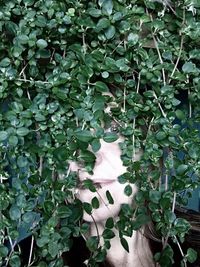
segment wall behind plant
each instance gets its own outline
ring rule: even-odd
[[[114,91],[119,108],[112,108],[111,116],[122,124],[121,133],[126,139],[122,146],[124,164],[128,166],[128,174],[119,178],[120,182],[138,183],[141,189],[136,198],[136,208],[123,207],[118,221],[115,226],[111,218],[107,224],[107,230],[104,234],[105,245],[100,249],[97,238],[89,239],[87,243],[92,255],[89,261],[91,266],[104,259],[114,227],[118,227],[122,245],[128,250],[124,237],[151,219],[155,224],[156,230],[163,238],[163,251],[155,256],[161,266],[171,266],[173,259],[173,251],[167,241],[171,238],[179,248],[189,228],[189,223],[183,219],[177,218],[174,212],[175,204],[186,205],[191,190],[198,187],[200,145],[198,125],[200,120],[198,103],[200,96],[199,90],[200,30],[200,4],[198,0],[185,0],[175,1],[168,6],[156,2],[135,0],[126,1],[118,0],[79,1],[33,0],[12,0],[0,3],[0,29],[1,33],[0,50],[0,178],[0,265],[13,267],[22,266],[20,254],[17,244],[20,239],[32,234],[32,246],[30,250],[28,266],[63,266],[61,253],[70,249],[72,236],[80,236],[88,231],[88,225],[81,221],[83,208],[89,213],[99,205],[95,199],[91,205],[83,205],[73,197],[77,180],[76,176],[68,173],[68,160],[78,160],[75,151],[81,150],[80,157],[90,171],[95,158],[93,154],[86,151],[87,147],[90,143],[94,152],[98,150],[100,137],[110,143],[116,139],[116,134],[106,134],[100,124],[109,117],[103,112],[110,99],[102,94],[108,90]],[[183,252],[183,264],[194,261],[196,254],[192,249]],[[135,152],[141,146],[144,150],[144,154],[140,162],[131,162]],[[180,94],[188,100],[185,105],[181,105]],[[131,196],[131,187],[127,186],[124,193]],[[89,128],[97,129],[96,133],[90,133]],[[133,212],[136,216],[136,221],[131,220]],[[112,203],[112,197],[108,196],[108,200]],[[92,191],[92,184],[87,185]]]

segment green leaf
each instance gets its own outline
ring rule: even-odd
[[[7,256],[8,252],[8,248],[6,246],[2,245],[0,245],[0,258],[5,257]]]
[[[10,217],[12,220],[18,220],[21,216],[21,212],[19,208],[15,205],[13,205],[10,209],[9,211]]]
[[[124,249],[129,253],[129,246],[127,240],[125,238],[121,237],[120,240],[121,243]]]
[[[85,202],[84,201],[83,206],[84,211],[90,215],[92,214],[92,207],[90,203]]]
[[[39,48],[42,49],[46,48],[48,45],[47,41],[43,39],[39,39],[39,41],[38,39],[36,43]]]
[[[24,136],[28,135],[29,131],[29,129],[24,127],[20,127],[22,128],[18,128],[16,132],[18,133],[16,134],[20,136]]]
[[[164,214],[165,221],[169,224],[171,224],[175,221],[176,217],[175,213],[170,210],[166,210]]]
[[[179,165],[177,169],[176,170],[176,171],[178,175],[182,175],[185,174],[188,169],[188,165],[182,164],[180,165]]]
[[[104,137],[103,135],[103,140],[108,143],[111,143],[117,140],[119,137],[116,133],[112,133],[108,132],[109,133],[105,133]]]
[[[132,192],[132,187],[129,185],[127,185],[124,190],[125,195],[127,196],[131,196]]]
[[[190,62],[186,62],[182,67],[182,71],[185,73],[187,73],[187,74],[196,72],[196,65],[194,63]]]
[[[12,267],[21,267],[21,263],[20,258],[18,255],[14,254],[13,253],[9,261],[9,266]]]
[[[57,255],[59,251],[59,247],[57,243],[55,242],[50,241],[48,244],[48,251],[52,258],[56,257],[56,255]]]
[[[107,78],[109,77],[109,72],[105,71],[101,73],[101,76],[106,79]]]
[[[59,218],[67,218],[71,216],[72,214],[72,210],[67,206],[61,206],[57,208],[57,214]]]
[[[89,142],[93,140],[93,136],[91,132],[87,130],[76,130],[75,133],[75,137],[79,140],[83,142]]]
[[[187,260],[191,263],[194,263],[196,260],[198,255],[196,251],[194,249],[190,248],[188,248],[186,256]]]
[[[112,196],[108,190],[106,192],[106,196],[108,200],[109,204],[114,204],[114,200],[113,200]]]
[[[159,131],[156,135],[156,139],[160,141],[165,139],[167,136],[165,132],[163,131]]]
[[[152,202],[157,204],[157,202],[158,204],[161,198],[161,192],[159,191],[154,190],[150,190],[149,195],[149,197]]]
[[[114,227],[114,222],[113,217],[112,219],[111,217],[107,219],[106,222],[105,227],[111,229]]]
[[[99,203],[99,199],[98,201],[97,197],[93,197],[95,198],[92,198],[92,203],[91,201],[92,206],[94,209],[98,209],[100,205]]]
[[[63,146],[61,146],[59,147],[55,149],[54,148],[53,154],[57,160],[62,162],[68,159],[69,155],[69,151],[68,151],[67,147]]]
[[[128,42],[129,45],[133,46],[137,44],[139,39],[139,35],[134,33],[130,33],[127,38]]]
[[[90,16],[97,18],[101,16],[101,10],[96,8],[91,8],[87,10],[89,11],[87,12],[91,15]]]
[[[81,151],[79,157],[80,159],[85,161],[86,162],[90,162],[88,163],[93,162],[97,159],[96,158],[95,155],[90,151],[86,150],[85,151]]]
[[[83,181],[84,188],[88,189],[92,192],[96,192],[96,187],[94,185],[93,181],[89,179],[87,179]]]
[[[96,31],[99,32],[104,29],[108,28],[110,25],[110,21],[106,18],[101,18],[98,22],[96,26]]]
[[[104,0],[102,6],[103,11],[104,11],[108,14],[106,15],[111,15],[113,10],[113,1],[111,0]]]
[[[40,247],[40,248],[44,246],[49,243],[50,239],[49,241],[49,236],[42,236],[41,238],[37,238],[36,242],[38,247]]]
[[[92,148],[92,150],[95,154],[98,150],[99,152],[100,147],[101,149],[101,144],[99,140],[100,139],[94,139],[91,144]]]
[[[0,141],[5,141],[8,137],[8,133],[5,131],[0,131]]]
[[[27,44],[29,40],[29,37],[27,35],[21,34],[23,35],[19,35],[18,38],[19,42],[22,44]]]
[[[104,82],[98,81],[95,83],[95,89],[96,87],[97,91],[102,92],[109,92],[109,88],[108,87]]]
[[[115,237],[115,236],[114,232],[110,229],[106,229],[104,230],[102,235],[104,239],[111,239]]]
[[[92,236],[88,238],[86,242],[86,245],[88,249],[92,252],[97,250],[99,244],[99,240],[97,236]]]
[[[21,168],[23,168],[27,166],[28,165],[28,161],[26,157],[22,156],[19,156],[17,160],[17,165]]]
[[[177,109],[175,113],[176,113],[176,117],[181,120],[184,120],[186,117],[185,113],[181,110],[179,109]]]
[[[104,33],[105,35],[107,40],[112,39],[114,36],[116,32],[116,30],[114,26],[112,24]]]
[[[5,58],[0,61],[0,67],[7,67],[11,64],[11,60],[10,59],[6,57],[7,58]]]

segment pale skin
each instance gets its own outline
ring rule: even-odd
[[[83,219],[90,223],[90,235],[93,236],[101,235],[104,229],[105,220],[111,217],[116,219],[119,213],[122,203],[131,204],[132,200],[138,189],[135,184],[131,184],[133,192],[131,197],[126,196],[124,193],[124,189],[127,184],[120,184],[118,181],[118,177],[126,172],[127,168],[123,164],[121,157],[121,151],[119,146],[119,142],[123,142],[123,138],[119,137],[114,143],[107,143],[101,139],[101,149],[95,154],[96,158],[96,161],[94,166],[92,175],[86,172],[84,168],[79,166],[77,162],[71,162],[70,167],[71,171],[79,172],[78,174],[80,181],[87,179],[91,179],[94,184],[98,183],[97,192],[92,192],[87,189],[80,189],[77,196],[81,201],[91,203],[92,198],[96,196],[101,206],[97,209],[93,209],[92,216],[84,212]],[[147,240],[142,233],[142,231],[133,231],[132,237],[125,237],[129,245],[129,253],[124,250],[119,240],[117,230],[115,230],[115,236],[111,241],[111,247],[107,252],[107,260],[116,267],[151,267],[155,266],[150,248]],[[114,201],[114,204],[109,204],[106,195],[108,189]],[[134,160],[138,160],[141,153],[137,153]],[[104,241],[100,239],[101,245]]]

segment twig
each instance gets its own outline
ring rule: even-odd
[[[100,236],[98,228],[95,220],[92,214],[90,214],[91,217],[94,223],[96,229],[98,240],[98,245],[100,242]]]
[[[163,64],[162,56],[161,55],[158,44],[155,34],[151,31],[154,43],[158,54],[159,59],[161,64]],[[166,77],[164,68],[162,66],[162,72],[164,87],[166,84]],[[153,22],[153,19],[151,14],[149,15],[152,22]]]
[[[28,88],[27,90],[27,95],[29,100],[31,100],[30,94]]]
[[[87,50],[87,48],[85,38],[85,32],[82,26],[83,33],[82,34],[83,50],[83,53],[86,54]]]
[[[167,116],[164,111],[160,103],[158,101],[158,105],[162,114],[165,119]],[[155,99],[158,100],[158,98],[155,92],[153,92],[154,94]]]
[[[126,87],[124,87],[123,96],[123,108],[122,112],[125,112],[126,110]]]
[[[36,80],[38,81],[25,79],[17,78],[19,79],[15,79],[18,81],[27,82],[33,83],[31,82],[38,83],[49,84],[53,84],[51,82]]]
[[[28,267],[31,266],[31,262],[33,251],[34,237],[32,234],[31,245],[30,250],[28,263]]]
[[[23,77],[24,76],[24,72],[28,65],[28,62],[22,69],[20,73],[19,74],[20,77],[23,73]]]
[[[189,103],[189,118],[192,118],[192,106],[190,100]],[[188,91],[188,96],[190,96],[190,92],[191,93],[189,88]]]
[[[176,201],[176,196],[177,194],[178,193],[174,192],[173,198],[172,209],[173,214],[174,213]],[[163,250],[166,246],[169,238],[169,231],[168,232],[163,244]],[[170,223],[169,228],[169,230],[171,229],[172,225],[172,223]]]
[[[181,55],[183,48],[183,46],[184,36],[181,36],[181,39],[179,52],[178,57],[173,70],[170,76],[169,83],[171,82],[171,78],[172,78],[177,68]]]
[[[176,236],[173,236],[176,241],[177,244],[181,254],[183,258],[184,266],[185,267],[187,267],[187,263],[185,257],[184,259],[185,256],[182,249],[180,244]]]
[[[137,85],[136,92],[139,93],[140,83],[141,77],[141,73],[139,71],[138,77],[138,81]]]
[[[173,199],[172,208],[172,212],[176,211],[175,210],[176,198],[177,194],[178,193],[174,192]]]
[[[39,168],[39,175],[42,176],[43,164],[43,157],[40,157]]]
[[[181,35],[180,47],[177,60],[175,64],[174,68],[170,76],[169,83],[171,82],[171,78],[172,78],[174,74],[176,69],[177,69],[178,64],[180,60],[181,54],[183,49],[183,45],[184,37],[185,36]],[[183,15],[182,26],[184,25],[185,21],[185,9],[183,9]]]

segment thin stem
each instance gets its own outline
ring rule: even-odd
[[[136,92],[139,93],[140,84],[141,78],[141,73],[139,71],[138,77],[138,81],[137,85]]]
[[[25,79],[17,78],[19,79],[15,79],[18,81],[27,82],[33,83],[31,82],[38,83],[36,82],[40,83],[47,84],[52,84],[50,82],[37,80],[38,81]]]
[[[39,173],[41,177],[42,176],[43,164],[43,157],[40,157],[39,169]]]
[[[177,244],[181,254],[183,258],[184,266],[185,267],[187,267],[187,263],[185,257],[184,259],[185,256],[182,249],[180,244],[176,236],[173,236],[176,241]]]
[[[33,251],[34,238],[32,234],[31,244],[29,256],[28,267],[31,266],[31,262]]]
[[[169,190],[168,189],[168,181],[169,183],[168,179],[168,175],[166,173],[165,178],[165,191]]]
[[[82,34],[83,51],[83,53],[86,54],[87,50],[87,48],[85,38],[85,32],[82,26],[83,33]]]
[[[157,40],[153,33],[152,34],[153,40],[158,54],[159,58],[161,64],[163,64],[163,62],[159,48]],[[164,87],[166,84],[166,79],[165,70],[162,66],[162,71],[163,81]]]
[[[175,211],[176,199],[177,194],[178,193],[174,192],[173,199],[172,208],[172,212],[174,212]]]
[[[170,76],[169,83],[171,82],[171,78],[172,78],[177,68],[178,64],[179,63],[183,48],[183,46],[184,36],[181,36],[181,39],[179,52],[178,57],[173,70]]]
[[[28,65],[28,62],[22,69],[20,73],[19,74],[20,77],[23,73],[23,77],[24,76],[24,72]]]
[[[165,119],[167,116],[164,111],[160,103],[158,101],[158,105],[162,114]],[[154,91],[154,96],[157,101],[158,99],[158,98],[155,92]]]
[[[158,44],[157,39],[154,33],[152,32],[151,31],[153,39],[153,40],[157,51],[160,63],[163,64],[163,62],[162,58]],[[166,84],[166,77],[164,68],[162,66],[162,72],[164,87]],[[150,13],[150,18],[153,23],[153,19],[151,14]]]
[[[125,112],[126,110],[126,87],[124,87],[123,96],[123,108],[122,112]]]
[[[192,106],[189,100],[189,118],[192,118]],[[190,89],[188,89],[188,95],[190,98],[191,91],[190,93]]]
[[[172,78],[177,68],[178,64],[179,63],[183,48],[184,37],[185,36],[181,35],[180,47],[177,60],[175,64],[174,68],[170,76],[169,83],[171,82],[171,78]],[[183,9],[183,14],[182,27],[185,23],[185,9]]]

